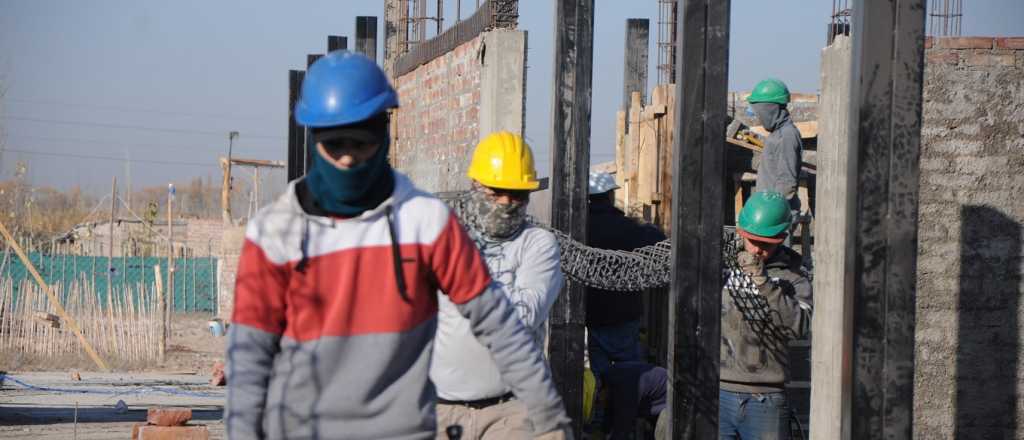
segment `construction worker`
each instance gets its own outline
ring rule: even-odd
[[[787,344],[791,339],[801,337],[807,332],[810,324],[812,297],[811,283],[801,264],[801,255],[781,244],[791,223],[791,213],[785,196],[775,192],[755,192],[740,212],[737,229],[744,246],[737,256],[740,269],[751,277],[756,294],[746,295],[727,289],[723,291],[721,326],[719,420],[720,439],[789,439],[789,412],[784,389],[791,370]]]
[[[238,268],[233,319],[227,349],[228,384],[225,423],[229,439],[271,438],[424,439],[435,437],[435,390],[427,375],[437,320],[437,288],[444,292],[475,334],[488,347],[504,379],[528,409],[533,432],[558,434],[569,422],[539,346],[521,324],[499,285],[492,282],[481,255],[444,203],[414,186],[408,178],[389,167],[388,110],[398,107],[397,94],[373,60],[347,51],[334,51],[309,66],[294,113],[297,122],[312,129],[313,163],[307,175],[290,183],[284,194],[249,221]]]
[[[531,149],[519,135],[503,131],[488,135],[475,149],[467,174],[471,181],[467,211],[461,220],[484,257],[493,279],[516,310],[518,318],[536,343],[542,346],[545,340],[547,316],[564,283],[560,265],[559,245],[553,234],[526,221],[526,209],[531,191],[539,188]],[[430,374],[440,396],[437,407],[438,439],[447,439],[446,430],[451,426],[462,426],[462,440],[485,439],[525,439],[533,437],[526,422],[527,408],[514,394],[503,378],[489,350],[473,334],[470,323],[448,297],[439,294],[439,319]]]
[[[790,93],[784,82],[770,77],[757,83],[747,100],[764,129],[769,132],[757,170],[757,177],[755,191],[773,191],[783,194],[793,210],[799,210],[800,206],[797,191],[802,160],[802,143],[800,134],[790,117],[787,107],[790,97]]]
[[[640,320],[644,313],[642,297],[636,292],[612,292],[594,288],[587,288],[586,325],[588,332],[588,350],[590,366],[596,377],[600,388],[604,374],[617,362],[644,360],[640,340]],[[589,201],[587,239],[589,246],[604,249],[628,251],[660,242],[666,238],[655,226],[642,225],[629,218],[620,210],[614,206],[614,191],[618,187],[610,173],[591,172],[589,176]]]
[[[665,427],[668,376],[665,368],[642,362],[628,361],[615,363],[605,375],[608,397],[605,423],[611,429],[603,430],[609,433],[608,440],[629,440],[634,438],[637,419],[643,419],[656,429],[656,440],[664,439],[664,433],[660,433]]]

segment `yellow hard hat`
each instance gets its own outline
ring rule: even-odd
[[[467,176],[485,186],[495,188],[515,190],[535,190],[539,188],[540,183],[536,176],[532,152],[521,136],[507,131],[499,131],[489,135],[478,144],[473,154]]]

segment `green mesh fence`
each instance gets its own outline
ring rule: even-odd
[[[101,302],[106,302],[108,291],[117,297],[127,291],[138,292],[142,285],[151,293],[155,280],[154,266],[159,265],[164,282],[165,292],[167,285],[167,257],[108,257],[34,253],[29,253],[29,258],[45,281],[67,294],[74,281],[90,286]],[[199,311],[214,312],[216,307],[217,271],[217,259],[212,257],[175,258],[173,307],[175,311],[188,312]],[[23,279],[34,283],[28,270],[15,255],[11,254],[4,266],[2,276],[13,279],[15,302]],[[110,275],[110,289],[108,289],[108,271]],[[1,252],[0,260],[4,260]]]

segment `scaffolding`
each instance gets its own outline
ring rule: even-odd
[[[675,25],[676,21],[678,6],[678,0],[658,0],[659,4],[658,37],[658,84],[674,84],[676,77],[676,39],[677,34]]]
[[[928,4],[927,27],[927,36],[961,36],[962,13],[964,0],[929,0]]]

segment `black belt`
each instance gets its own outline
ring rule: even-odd
[[[438,398],[438,403],[448,405],[452,405],[463,406],[474,409],[481,409],[509,401],[515,399],[514,393],[509,392],[501,396],[476,400],[466,401],[455,401]]]

